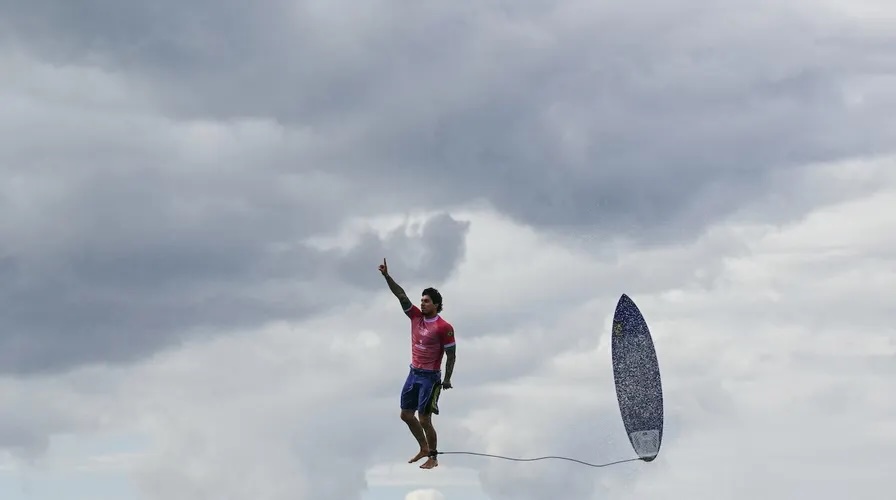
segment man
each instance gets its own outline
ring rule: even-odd
[[[453,326],[438,315],[442,310],[442,298],[437,289],[429,287],[423,290],[419,308],[411,303],[405,292],[389,275],[385,257],[379,268],[393,294],[397,297],[402,308],[411,321],[411,358],[410,371],[403,387],[400,400],[401,418],[407,425],[420,446],[420,451],[407,463],[414,463],[427,456],[427,461],[419,468],[430,469],[438,466],[437,453],[437,435],[432,423],[432,415],[439,414],[437,402],[442,388],[446,390],[452,387],[451,380],[456,358],[456,347]],[[442,359],[445,354],[447,358],[444,382],[440,380]]]

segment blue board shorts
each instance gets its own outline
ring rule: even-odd
[[[438,401],[442,385],[440,371],[427,370],[410,367],[410,370],[401,392],[400,403],[401,410],[414,410],[418,411],[422,414],[439,414]]]

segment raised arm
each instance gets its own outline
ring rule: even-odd
[[[386,260],[384,257],[383,263],[378,267],[384,277],[391,291],[398,299],[403,310],[406,311],[412,307],[412,303],[405,292],[394,280],[389,274],[387,266]]]

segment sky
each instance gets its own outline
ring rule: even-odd
[[[604,3],[582,1],[372,2],[273,0],[264,3],[0,0],[0,377],[0,489],[4,500],[498,500],[687,498],[889,500],[896,461],[896,332],[892,302],[896,278],[896,6],[881,0],[798,2],[705,1]],[[439,288],[458,343],[456,371],[435,419],[441,451],[468,451],[518,457],[561,455],[595,463],[632,458],[614,391],[608,336],[615,303],[624,292],[636,302],[651,328],[662,374],[666,425],[659,458],[596,469],[565,461],[515,462],[476,456],[444,455],[434,471],[407,464],[417,446],[399,415],[399,396],[410,358],[408,321],[376,268],[384,260],[414,301],[427,286]]]

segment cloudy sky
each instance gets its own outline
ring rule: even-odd
[[[689,498],[694,499],[891,499],[896,458],[896,338],[892,300],[896,289],[896,8],[884,0],[631,2],[562,1],[398,2],[305,1],[228,2],[0,0],[0,489],[4,500],[496,500]],[[460,345],[453,389],[444,394],[436,422],[442,451],[471,451],[523,457],[562,455],[597,463],[632,458],[615,400],[607,337],[614,306],[622,292],[635,299],[650,324],[661,364],[667,409],[665,442],[657,461],[594,469],[564,461],[520,463],[470,456],[445,456],[433,472],[406,463],[416,446],[397,413],[409,356],[408,324],[376,269],[383,259],[413,298],[431,284],[441,290]]]

